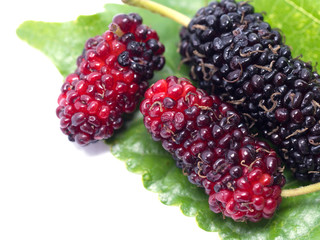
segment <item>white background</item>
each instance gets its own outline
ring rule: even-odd
[[[58,119],[55,114],[62,77],[48,58],[16,37],[16,29],[24,20],[59,21],[72,21],[79,15],[85,15],[103,11],[103,5],[109,1],[94,0],[86,1],[64,0],[42,1],[35,0],[21,1],[9,1],[1,4],[0,25],[0,102],[1,106],[0,159],[0,240],[19,239],[45,240],[50,239],[68,240],[75,239],[185,239],[218,239],[218,234],[206,232],[198,227],[194,218],[184,216],[178,207],[163,205],[158,199],[158,195],[144,189],[140,176],[127,171],[124,163],[112,156],[107,145],[99,143],[82,148],[68,141],[66,136],[60,132]]]

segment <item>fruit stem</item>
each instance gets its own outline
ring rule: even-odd
[[[310,193],[317,192],[315,191],[320,191],[320,183],[315,183],[317,184],[313,184],[302,187],[291,189],[286,189],[282,190],[281,196],[286,198],[287,197],[293,197],[303,195]]]
[[[187,16],[177,11],[155,2],[147,0],[122,0],[123,3],[134,6],[143,8],[171,19],[183,26],[187,27],[191,19]]]

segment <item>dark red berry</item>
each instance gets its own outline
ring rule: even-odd
[[[199,83],[199,87],[210,93],[222,95],[224,101],[232,103],[238,111],[245,115],[246,124],[251,127],[255,126],[263,135],[279,147],[279,153],[288,167],[298,180],[309,180],[313,182],[320,182],[320,165],[317,160],[320,156],[318,152],[320,141],[308,140],[320,136],[320,105],[319,74],[313,71],[310,63],[305,62],[298,58],[293,58],[289,47],[285,45],[279,31],[271,28],[269,24],[264,22],[262,13],[255,13],[253,7],[247,2],[237,2],[233,0],[224,0],[220,2],[214,2],[200,9],[187,27],[183,27],[180,33],[181,40],[180,47],[180,53],[184,62],[190,65],[190,77]],[[305,139],[303,147],[297,147],[297,139],[302,137]]]
[[[113,135],[114,130],[120,128],[123,122],[122,114],[127,113],[131,113],[135,110],[139,100],[144,93],[148,85],[147,81],[151,79],[155,70],[160,70],[164,64],[164,56],[163,58],[164,47],[160,42],[156,32],[145,25],[142,25],[142,19],[138,14],[133,13],[129,14],[120,14],[115,16],[110,26],[111,30],[106,31],[102,36],[98,36],[88,39],[85,45],[82,55],[78,57],[76,70],[67,77],[61,89],[61,93],[58,99],[59,106],[56,111],[57,115],[60,120],[60,127],[63,133],[69,136],[69,140],[74,141],[83,145],[99,140],[108,138]],[[145,31],[146,35],[141,36],[135,32]]]
[[[165,150],[171,153],[178,167],[182,168],[191,183],[203,188],[209,196],[210,209],[216,213],[220,213],[237,221],[258,221],[262,218],[271,218],[281,201],[281,188],[285,182],[285,177],[277,170],[280,165],[280,160],[275,153],[266,143],[253,138],[249,133],[239,115],[232,106],[223,102],[216,96],[210,96],[201,90],[195,88],[186,78],[177,78],[172,76],[164,80],[159,80],[146,91],[145,97],[140,106],[140,110],[144,117],[144,123],[154,140],[161,141]]]

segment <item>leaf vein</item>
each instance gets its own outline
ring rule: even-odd
[[[311,236],[312,231],[316,229],[316,228],[320,226],[320,223],[319,223],[314,226],[314,227],[310,229],[306,235],[308,238],[306,239],[309,239],[310,234]]]
[[[320,19],[319,19],[311,14],[311,13],[307,11],[303,8],[299,6],[291,0],[283,0],[297,10],[299,11],[311,19],[315,22],[320,25]]]

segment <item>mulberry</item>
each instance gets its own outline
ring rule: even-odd
[[[59,106],[56,111],[57,115],[60,120],[60,127],[63,133],[68,135],[70,141],[75,141],[82,145],[108,138],[113,134],[114,130],[120,128],[123,122],[122,114],[127,113],[131,113],[135,110],[139,100],[143,95],[148,86],[148,82],[153,76],[153,72],[160,69],[164,66],[165,60],[163,56],[164,46],[159,42],[159,38],[156,32],[152,29],[142,24],[142,19],[138,14],[133,13],[129,14],[120,14],[115,16],[110,26],[110,30],[106,31],[102,36],[98,36],[88,39],[85,45],[82,55],[78,57],[76,70],[68,76],[62,86],[60,95],[58,101]]]
[[[216,96],[210,96],[200,89],[196,89],[187,79],[172,76],[164,80],[159,80],[145,92],[145,97],[140,106],[140,110],[144,117],[144,123],[154,140],[161,141],[164,149],[172,154],[177,166],[187,175],[190,182],[204,189],[209,198],[210,209],[216,213],[220,213],[237,221],[258,221],[262,218],[271,218],[281,201],[281,188],[285,183],[285,178],[279,170],[280,160],[275,153],[266,143],[253,138],[248,131],[240,116],[232,106],[223,102]]]
[[[279,147],[279,153],[298,180],[320,181],[320,106],[319,73],[313,72],[311,64],[303,61],[298,58],[293,58],[289,47],[284,44],[282,35],[278,30],[272,29],[268,23],[264,21],[262,14],[254,12],[254,8],[246,2],[237,3],[232,0],[223,0],[219,2],[213,2],[198,11],[187,27],[183,27],[180,33],[181,41],[179,50],[184,62],[190,65],[190,75],[193,80],[197,81],[200,87],[209,93],[218,94],[225,101],[233,105],[238,111],[242,113],[249,127],[255,126],[264,137],[270,140]]]

